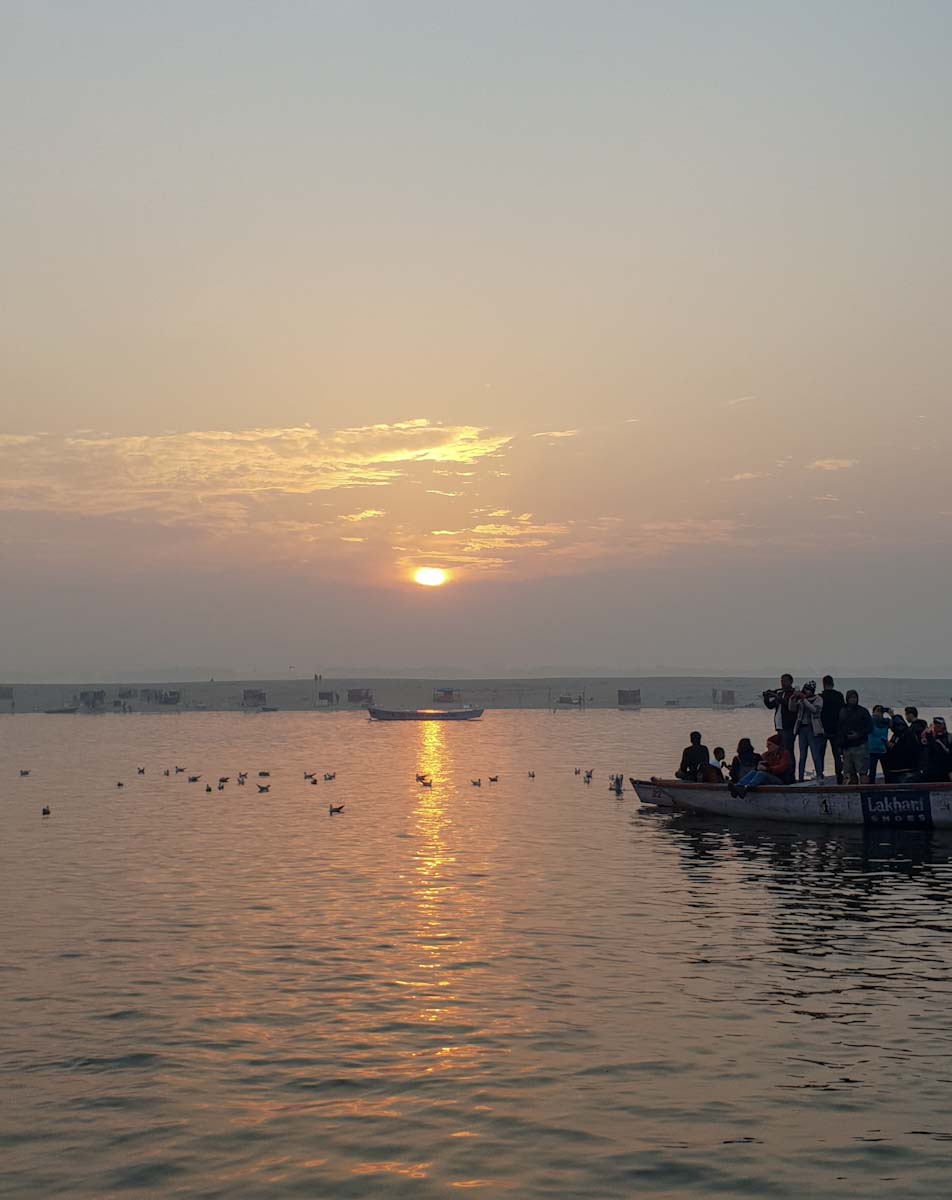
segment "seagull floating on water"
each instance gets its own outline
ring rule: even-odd
[[[20,769],[19,774],[21,778],[26,777],[30,775],[30,769]]]
[[[166,777],[170,776],[170,771],[169,769],[165,769],[162,774]]]
[[[144,775],[146,772],[146,768],[144,767],[138,767],[136,772],[140,775]]]
[[[425,788],[433,788],[433,782],[431,778],[426,778],[421,781],[421,786]]]
[[[199,775],[192,775],[188,776],[188,782],[193,783],[199,781],[201,777],[199,773]]]
[[[487,777],[490,784],[498,783],[499,779],[499,775]]]
[[[259,778],[266,778],[270,777],[270,771],[259,771],[258,774]]]
[[[41,811],[41,816],[48,816],[51,814],[51,810],[49,806],[44,806]]]
[[[329,815],[335,815],[341,813],[344,809],[344,805],[342,804],[337,806],[329,805]]]
[[[175,765],[174,770],[176,774],[185,773],[186,769]]]
[[[316,772],[304,772],[304,779],[307,781],[314,781]]]
[[[480,779],[472,780],[471,781],[472,786],[477,787],[481,787],[482,782],[480,777]]]
[[[270,784],[265,785],[257,784],[259,794],[262,793],[266,793],[270,791]]]
[[[535,771],[531,770],[529,771],[528,772],[528,778],[533,779],[537,776],[536,775]]]
[[[122,788],[124,787],[124,783],[122,782],[117,782],[116,785],[117,788]]]
[[[336,778],[336,770],[335,772],[325,773],[324,776],[324,781],[334,781]]]
[[[212,788],[210,784],[206,784],[205,788],[205,792],[207,793],[211,793],[212,792]]]

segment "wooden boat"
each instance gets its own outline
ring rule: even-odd
[[[919,829],[937,827],[952,827],[952,782],[861,785],[839,785],[823,781],[800,785],[758,787],[743,796],[732,797],[728,785],[693,783],[670,779],[631,780],[631,784],[642,803],[694,813],[751,819],[822,824],[856,825],[881,828]]]
[[[379,721],[456,721],[475,720],[482,717],[485,709],[472,707],[457,709],[426,709],[404,710],[390,710],[374,707],[369,707],[368,712],[371,719]]]
[[[65,706],[61,707],[44,710],[44,715],[69,715],[76,714],[78,710],[78,706]]]

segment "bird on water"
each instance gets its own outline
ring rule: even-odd
[[[329,815],[335,815],[343,812],[344,808],[343,804],[337,806],[329,805]]]

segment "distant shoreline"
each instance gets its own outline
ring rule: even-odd
[[[263,680],[18,683],[0,685],[0,713],[37,713],[76,708],[77,714],[162,712],[361,711],[370,703],[392,708],[429,707],[435,703],[476,705],[490,709],[563,709],[569,712],[585,709],[726,709],[762,706],[761,692],[776,685],[776,676],[654,676],[626,677],[603,674],[587,676],[499,678],[411,678],[369,677]],[[840,677],[836,677],[839,688],[857,687],[864,702],[900,706],[911,703],[942,711],[952,703],[952,678]]]

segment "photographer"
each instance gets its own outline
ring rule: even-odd
[[[797,722],[797,713],[795,708],[791,710],[790,701],[794,695],[793,676],[785,672],[781,677],[779,689],[768,689],[762,693],[764,706],[774,712],[774,727],[781,740],[782,747],[789,755],[791,765],[788,778],[783,782],[792,782],[794,753],[796,738],[794,730]]]

